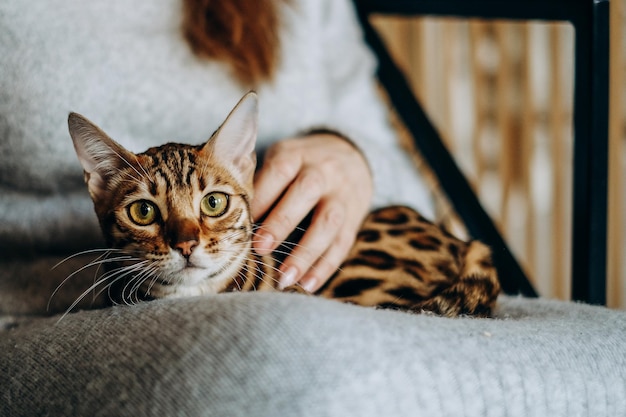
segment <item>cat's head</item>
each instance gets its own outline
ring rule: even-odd
[[[81,115],[72,112],[69,117],[69,129],[79,159],[83,167],[86,182],[108,246],[114,250],[109,257],[119,260],[122,266],[108,272],[110,281],[126,282],[126,290],[147,291],[154,297],[173,295],[192,295],[217,292],[241,267],[249,251],[252,226],[250,207],[256,158],[254,148],[257,132],[257,95],[252,92],[242,98],[219,128],[205,144],[197,146],[169,143],[138,154],[130,152]]]

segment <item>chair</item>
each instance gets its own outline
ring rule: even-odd
[[[378,76],[399,116],[413,137],[414,142],[437,177],[444,192],[472,235],[488,243],[494,250],[494,261],[499,270],[503,290],[510,294],[520,293],[527,296],[538,296],[492,221],[481,205],[466,179],[447,150],[439,135],[413,94],[405,77],[393,61],[379,35],[369,22],[368,17],[374,14],[397,15],[423,15],[497,19],[569,21],[575,29],[574,132],[573,234],[572,251],[572,299],[594,304],[606,305],[606,276],[608,125],[609,51],[609,0],[510,0],[505,2],[490,0],[355,0],[356,5],[367,41],[379,60]]]

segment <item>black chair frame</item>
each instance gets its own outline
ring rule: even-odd
[[[573,124],[574,140],[573,187],[572,299],[595,304],[606,304],[606,263],[607,229],[609,42],[609,0],[354,0],[367,41],[379,60],[378,76],[399,116],[411,134],[415,144],[434,172],[444,192],[472,236],[490,244],[494,251],[494,261],[499,271],[503,289],[508,294],[538,295],[492,221],[481,205],[465,177],[444,145],[439,134],[412,93],[406,78],[391,58],[381,38],[368,20],[372,14],[521,20],[565,21],[571,23],[575,30],[574,119]]]

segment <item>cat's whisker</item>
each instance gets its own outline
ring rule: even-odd
[[[275,254],[289,256],[294,257],[294,259],[301,261],[306,261],[302,256],[293,255],[293,252],[279,249],[277,249],[272,252]],[[307,267],[315,271],[319,269],[315,264],[307,261]],[[228,249],[222,249],[222,252],[228,252],[230,251],[234,253],[240,253],[235,251],[232,249],[237,249],[236,245],[232,245],[232,247]],[[293,248],[298,247],[306,249],[306,247],[301,245],[297,243],[289,242],[284,242],[290,244]],[[325,255],[321,255],[318,259],[325,259]],[[342,271],[342,267],[338,267],[336,271]],[[274,268],[277,272],[282,273],[278,268]]]
[[[253,277],[263,282],[267,282],[266,278],[269,277],[274,283],[278,284],[279,280],[271,275],[264,273],[263,269],[258,266],[264,266],[269,269],[279,273],[280,275],[280,270],[273,265],[269,263],[263,261],[252,257],[247,257],[248,264],[254,264],[254,271],[249,270],[252,274]]]
[[[121,278],[120,277],[116,278],[111,282],[105,283],[117,274],[119,270],[123,270],[129,267],[120,267],[112,273],[108,273],[104,275],[92,285],[80,294],[73,303],[69,306],[61,317],[57,320],[57,324],[66,317],[89,293],[96,290],[101,284],[106,283],[104,288],[97,293],[96,297],[104,291],[108,286],[108,288]]]
[[[143,282],[143,278],[145,271],[142,271],[138,274],[134,275],[129,279],[125,285],[122,290],[122,300],[128,300],[131,304],[136,304],[139,300],[133,300],[133,297],[137,298],[137,292],[139,288]],[[129,296],[123,296],[126,292]]]
[[[141,178],[145,178],[136,168],[133,164],[132,164],[125,158],[117,152],[117,151],[107,144],[105,145],[122,161],[130,168],[135,172],[136,172],[139,177],[138,182]],[[135,157],[136,161],[139,166],[141,166],[137,160],[136,155]]]
[[[266,267],[276,272],[280,272],[279,268],[276,267],[270,263],[262,261],[263,260],[252,258],[254,257],[250,257],[249,256],[248,261],[255,264],[256,265],[261,265]],[[274,281],[278,282],[278,280],[273,278],[271,278],[275,280]],[[258,272],[263,272],[262,270]]]
[[[107,265],[104,263],[100,263],[97,267],[94,272],[93,281],[94,285],[96,283],[100,274],[101,268],[105,265]],[[97,297],[97,296],[94,289],[92,299],[92,303],[94,303]],[[103,258],[107,259],[107,257],[113,252],[111,252],[104,254]]]
[[[145,175],[145,177],[143,177],[149,179],[154,185],[156,182],[153,176],[149,174],[147,170],[145,168],[139,161],[137,155],[133,154],[133,156],[137,165],[137,167],[138,165]]]
[[[115,251],[121,251],[121,249],[101,248],[93,249],[78,252],[73,254],[65,258],[58,262],[50,268],[53,270],[57,268],[64,263],[68,261],[77,257],[90,254],[94,254],[99,252],[103,252],[98,259],[107,254],[107,253],[111,253]]]
[[[242,271],[239,273],[243,284],[243,286],[239,285],[239,281],[235,281],[240,291],[243,291],[245,287],[245,284],[248,278],[246,274]],[[256,290],[256,288],[254,284],[254,281],[252,281],[252,289],[255,290]],[[253,277],[255,277],[254,274]]]
[[[142,277],[146,270],[145,266],[150,264],[152,261],[146,260],[137,264],[133,265],[119,277],[115,279],[117,280],[124,278],[139,271],[139,275],[132,275],[130,279],[125,283],[121,291],[121,300],[127,305],[133,305],[128,303],[127,299],[132,301],[132,295],[135,294],[138,288],[135,283],[138,282],[140,287]],[[124,294],[128,293],[128,299]],[[130,291],[126,291],[130,288]],[[110,285],[109,288],[110,291]]]
[[[144,268],[142,267],[138,274],[134,275],[127,284],[127,286],[130,286],[131,282],[135,281],[135,284],[130,288],[129,295],[137,292],[143,283],[144,277],[150,277],[152,270],[153,265],[149,265]]]
[[[131,173],[126,172],[123,174],[127,176],[128,177],[118,180],[120,185],[125,183],[133,185],[140,185],[144,183],[141,179],[138,179],[134,177]]]
[[[257,230],[267,229],[266,228],[268,227],[265,225],[256,223],[252,225],[252,230],[254,234]],[[294,231],[306,232],[308,230],[307,229],[301,226],[296,226],[294,229]]]
[[[220,238],[220,242],[227,241],[240,235],[245,233],[246,235],[250,232],[246,229],[244,230],[236,230],[232,233],[224,236]],[[259,225],[253,225],[253,230],[251,231],[252,239],[246,239],[246,242],[242,242],[242,244],[247,245],[248,243],[253,244],[262,241],[260,240],[254,240],[257,235],[256,230],[263,228],[263,226]],[[305,247],[296,242],[274,240],[273,242],[281,245],[293,247]],[[307,230],[299,226],[295,229],[304,232]]]
[[[208,159],[204,161],[204,162],[200,168],[199,171],[201,176],[206,176],[211,173],[211,161]]]
[[[109,261],[111,260],[107,257],[113,253],[123,251],[120,249],[112,249],[107,251],[94,260],[97,261],[104,260]],[[93,284],[97,283],[101,268],[108,262],[100,262],[97,266],[94,272],[93,280]],[[97,296],[94,289],[92,300],[92,304],[96,301]],[[96,265],[93,263],[89,266],[92,267]]]
[[[163,274],[161,272],[157,273],[155,272],[158,272],[158,269],[155,265],[154,270],[155,268],[154,272],[153,277],[146,291],[145,295],[150,295],[152,290],[152,289],[156,283],[161,278]]]
[[[246,268],[251,272],[253,278],[256,278],[252,280],[252,286],[254,291],[259,290],[256,288],[256,284],[257,280],[261,282],[265,282],[264,277],[263,271],[262,270],[257,263],[253,263],[254,265],[254,269],[250,271],[250,268]]]
[[[112,286],[119,281],[125,278],[129,275],[133,273],[139,268],[150,261],[144,260],[136,264],[123,266],[120,267],[108,272],[101,278],[99,282],[101,283],[107,281],[111,281],[101,289],[96,295],[96,297],[106,290],[108,295],[109,299],[113,300],[117,297],[112,297],[111,292]]]
[[[132,278],[132,280],[136,281],[136,284],[130,289],[130,293],[135,295],[136,302],[139,302],[138,294],[142,286],[149,280],[153,283],[152,277],[155,276],[158,269],[153,263],[145,268],[137,275]],[[147,295],[149,291],[147,289],[144,294]]]
[[[74,302],[69,306],[57,321],[57,324],[61,322],[87,295],[88,294],[96,289],[98,285],[99,285],[103,282],[99,280],[91,286],[78,296]]]
[[[108,254],[105,252],[103,255],[91,261],[85,265],[73,272],[65,278],[63,280],[55,289],[50,296],[47,306],[47,310],[49,311],[52,300],[65,284],[76,275],[89,268],[97,265],[99,266],[110,262],[127,261],[140,260],[129,256],[122,256],[114,258],[102,258]]]
[[[112,282],[116,281],[120,278],[128,276],[129,274],[141,269],[141,268],[150,261],[144,260],[134,264],[128,265],[123,265],[111,270],[106,273],[101,277],[101,281],[114,279]]]
[[[241,285],[239,284],[239,280],[236,278],[241,278],[241,280],[245,282],[246,277],[245,273],[241,270],[237,273],[237,276],[233,277],[233,280],[238,288],[239,291],[242,291],[243,289]]]

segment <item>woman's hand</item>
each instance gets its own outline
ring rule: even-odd
[[[256,252],[263,255],[271,252],[287,237],[313,209],[311,225],[280,269],[283,274],[280,284],[281,289],[298,282],[308,291],[313,292],[320,288],[342,263],[352,246],[359,228],[369,209],[373,191],[372,177],[363,155],[348,141],[332,133],[315,133],[302,138],[289,139],[278,142],[268,149],[263,166],[255,178],[255,192],[252,204],[252,214],[254,219],[267,215],[252,244]]]

